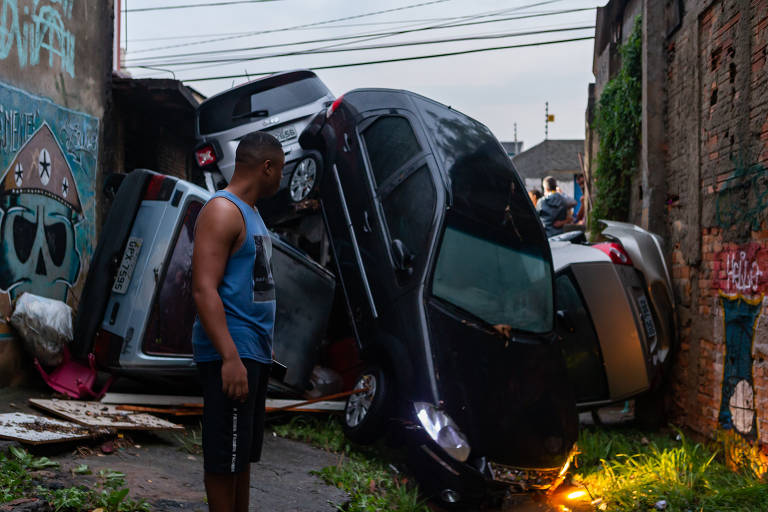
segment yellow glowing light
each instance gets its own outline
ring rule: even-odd
[[[586,491],[582,490],[578,490],[571,493],[567,495],[567,499],[570,500],[575,500],[583,497],[587,495]]]

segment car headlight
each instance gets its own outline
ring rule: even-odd
[[[467,439],[453,420],[443,411],[431,404],[426,402],[415,402],[414,407],[417,418],[429,436],[447,453],[455,459],[461,462],[465,462],[469,456],[471,448]]]

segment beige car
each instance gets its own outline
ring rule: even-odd
[[[668,373],[676,338],[676,314],[669,272],[663,255],[661,238],[632,224],[602,220],[606,227],[602,234],[609,242],[588,245],[583,237],[570,233],[549,239],[555,271],[555,291],[557,314],[557,327],[579,410],[593,409],[632,398],[636,399],[637,416],[649,415],[642,421],[660,419],[660,390]]]

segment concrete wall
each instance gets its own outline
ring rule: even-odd
[[[65,301],[76,307],[97,235],[102,144],[103,120],[108,103],[112,62],[113,0],[0,0],[0,319],[8,314],[13,300],[26,291]],[[8,327],[0,321],[0,385],[17,382],[20,374],[16,347]]]

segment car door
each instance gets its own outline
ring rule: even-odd
[[[434,178],[435,167],[432,157],[426,150],[427,143],[418,136],[418,123],[410,113],[402,110],[389,109],[385,112],[367,112],[358,124],[358,136],[363,149],[369,188],[373,201],[363,209],[363,226],[360,244],[364,263],[377,271],[369,278],[378,294],[379,310],[384,309],[418,282],[425,266],[437,199]]]

